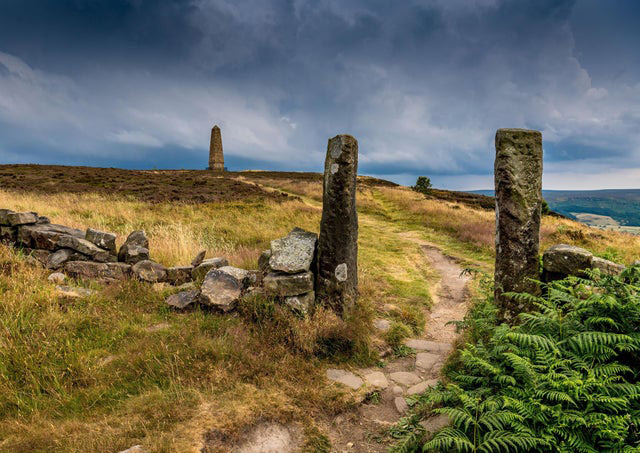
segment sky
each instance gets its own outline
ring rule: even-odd
[[[132,168],[206,168],[210,129],[215,123],[221,127],[226,164],[230,170],[254,169],[298,171],[322,171],[328,138],[345,132],[359,139],[359,172],[411,185],[418,175],[429,176],[437,187],[465,190],[493,188],[494,131],[505,126],[542,130],[544,145],[544,189],[640,188],[640,2],[635,0],[59,0],[0,0],[0,163],[37,163]]]

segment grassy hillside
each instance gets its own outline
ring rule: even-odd
[[[260,419],[301,420],[311,441],[326,418],[354,406],[348,394],[324,381],[326,367],[377,364],[385,340],[372,335],[371,321],[375,317],[383,317],[418,334],[424,327],[424,309],[430,305],[429,288],[435,277],[418,246],[399,233],[411,231],[471,265],[490,270],[493,258],[493,213],[449,201],[431,199],[389,182],[363,178],[357,191],[360,220],[359,261],[360,300],[356,311],[343,321],[322,310],[313,320],[300,320],[266,300],[247,301],[233,316],[198,310],[181,314],[166,308],[164,298],[174,290],[160,285],[147,285],[132,281],[110,286],[77,281],[96,290],[94,295],[72,300],[58,299],[44,269],[30,267],[20,252],[0,244],[0,451],[67,452],[118,451],[140,442],[155,452],[191,452],[206,445],[206,451],[225,451],[243,435],[243,430]],[[22,210],[34,210],[58,223],[81,228],[92,227],[117,232],[120,242],[132,229],[145,228],[150,238],[151,257],[167,265],[188,263],[201,247],[208,249],[208,256],[227,256],[233,265],[255,269],[260,252],[296,225],[317,232],[321,210],[321,176],[312,174],[251,172],[230,173],[219,179],[205,172],[133,172],[56,166],[57,180],[39,179],[51,168],[20,166],[25,185],[0,186],[0,207]],[[626,262],[635,261],[640,239],[626,234],[592,230],[568,219],[544,218],[542,230],[543,247],[559,242],[576,243],[604,256]],[[200,187],[200,177],[204,187],[216,187],[214,196],[203,190],[204,203],[191,196],[193,187]],[[160,177],[164,193],[176,197],[166,199],[149,195]],[[110,180],[108,190],[98,186],[102,173]],[[9,167],[0,167],[0,173],[10,174]],[[243,193],[227,193],[241,186]],[[192,183],[183,184],[188,173]]]

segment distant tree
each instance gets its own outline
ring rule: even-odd
[[[546,200],[543,199],[542,201],[542,205],[541,210],[542,215],[548,215],[550,212],[550,208]]]
[[[413,190],[424,194],[428,194],[432,186],[430,179],[430,178],[423,176],[419,176],[417,179],[415,186],[411,186]]]

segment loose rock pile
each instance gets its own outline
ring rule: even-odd
[[[183,309],[196,304],[216,309],[225,313],[233,310],[244,296],[257,294],[278,299],[294,311],[302,315],[306,315],[312,312],[315,300],[314,289],[314,268],[318,235],[295,227],[286,237],[271,241],[271,249],[262,253],[259,259],[259,270],[246,270],[230,266],[225,258],[215,258],[203,260],[204,254],[199,254],[192,263],[197,265],[192,272],[193,279],[203,282],[199,290],[186,290],[173,295],[167,299],[167,303],[174,308]]]

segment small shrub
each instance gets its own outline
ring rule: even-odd
[[[430,179],[430,178],[423,176],[419,176],[417,179],[416,183],[412,188],[414,191],[419,192],[424,194],[428,194],[432,186]]]
[[[405,325],[401,323],[393,322],[387,332],[386,331],[385,339],[389,345],[393,348],[397,348],[402,345],[402,341],[406,338],[408,338],[413,334],[412,329]]]

